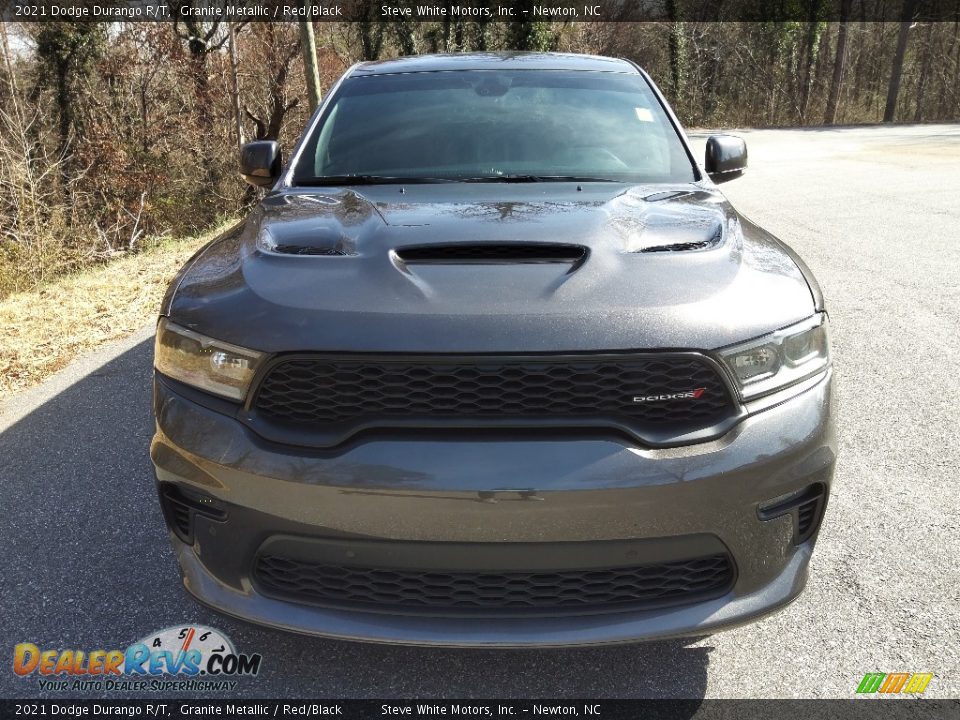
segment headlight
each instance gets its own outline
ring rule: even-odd
[[[737,381],[744,399],[751,399],[803,380],[825,369],[830,362],[828,330],[826,314],[818,313],[809,319],[766,336],[719,351],[720,356]]]
[[[161,373],[182,382],[217,395],[239,401],[243,401],[259,362],[263,357],[262,353],[215,340],[172,323],[162,317],[157,328],[155,344],[155,368]]]

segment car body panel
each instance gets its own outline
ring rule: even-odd
[[[801,270],[779,242],[751,224],[745,224],[718,191],[701,186],[632,186],[615,183],[542,185],[420,185],[367,188],[288,191],[268,196],[240,229],[217,241],[184,273],[163,311],[184,326],[231,343],[269,352],[308,350],[372,352],[543,352],[676,348],[712,349],[768,333],[812,315],[812,292]],[[582,244],[590,254],[577,268],[560,263],[444,266],[399,266],[390,251],[428,243],[520,242]],[[327,244],[350,254],[342,256],[281,255],[257,249],[257,236],[268,231],[275,242]],[[721,241],[709,249],[677,252],[636,252],[645,245],[704,240],[715,227],[724,233]]]

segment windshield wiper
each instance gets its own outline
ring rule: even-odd
[[[485,183],[526,183],[549,182],[621,182],[615,179],[589,176],[565,175],[544,175],[522,174],[498,174],[496,175],[482,176],[460,179],[460,182]]]
[[[362,185],[393,184],[420,184],[453,182],[446,178],[423,177],[406,177],[357,174],[355,175],[341,175],[319,176],[299,179],[295,179],[295,185],[304,186],[339,186]]]

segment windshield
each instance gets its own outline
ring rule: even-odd
[[[697,177],[677,133],[647,83],[639,74],[521,70],[517,71],[449,71],[358,77],[346,80],[306,142],[294,171],[294,184],[309,184],[421,180],[448,181],[542,181],[570,179],[640,182],[691,182]]]

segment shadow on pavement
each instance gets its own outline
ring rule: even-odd
[[[706,689],[709,648],[676,641],[601,648],[508,651],[433,649],[386,646],[330,641],[269,630],[224,617],[194,603],[183,590],[156,501],[148,446],[153,427],[150,411],[152,342],[144,341],[69,387],[0,434],[0,545],[3,549],[0,572],[3,577],[0,646],[10,651],[17,642],[32,642],[44,648],[121,649],[154,631],[187,622],[209,625],[224,630],[240,651],[263,654],[262,672],[255,678],[241,678],[234,694],[251,697],[412,698],[703,698]],[[36,675],[19,679],[10,670],[0,673],[0,697],[58,696],[39,691]]]

